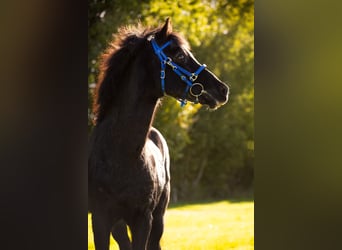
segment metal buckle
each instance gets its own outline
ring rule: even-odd
[[[154,39],[154,35],[149,35],[147,38],[148,41],[150,41]]]
[[[161,79],[165,79],[165,70],[161,70],[160,73],[161,73],[160,76]]]
[[[171,64],[172,60],[170,57],[166,57],[168,58],[165,60],[164,59],[164,64],[168,64],[168,65],[172,66],[172,62]]]
[[[193,83],[197,78],[199,76],[197,75],[194,73],[193,72],[189,78]],[[202,87],[203,87],[203,86],[202,85]]]

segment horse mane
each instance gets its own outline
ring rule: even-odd
[[[122,77],[124,76],[124,72],[131,61],[131,59],[135,57],[140,50],[139,49],[144,42],[145,38],[152,34],[155,34],[162,29],[160,27],[153,29],[144,27],[139,23],[135,26],[124,26],[118,29],[118,32],[112,37],[114,37],[105,51],[100,57],[100,64],[99,71],[100,71],[94,94],[93,110],[94,118],[94,123],[97,124],[102,121],[108,109],[111,105],[119,88],[119,84],[123,84]],[[178,44],[189,48],[188,42],[180,35],[173,32],[170,36]]]

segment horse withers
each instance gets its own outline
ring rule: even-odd
[[[96,250],[108,250],[110,234],[115,238],[121,250],[161,250],[160,241],[164,227],[163,217],[169,201],[170,193],[170,164],[168,147],[165,140],[159,131],[151,126],[158,102],[165,94],[180,100],[182,106],[188,101],[205,105],[214,110],[228,101],[229,88],[206,68],[206,64],[200,64],[194,57],[190,50],[188,43],[181,35],[174,33],[169,18],[162,27],[154,29],[145,29],[141,26],[121,28],[107,51],[103,54],[100,74],[95,93],[94,112],[96,116],[95,125],[91,135],[88,162],[89,209],[92,215],[92,224]],[[132,238],[128,238],[127,225],[130,229]]]

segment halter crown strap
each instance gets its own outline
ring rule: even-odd
[[[166,78],[165,71],[166,65],[169,65],[172,69],[187,85],[184,94],[183,99],[180,99],[181,105],[182,108],[186,103],[186,95],[193,84],[193,83],[197,78],[200,73],[206,68],[205,64],[201,65],[195,72],[191,73],[185,69],[173,62],[171,58],[166,56],[162,49],[164,49],[172,43],[171,39],[160,47],[158,45],[154,39],[154,37],[151,37],[147,39],[152,42],[151,43],[155,53],[159,59],[161,64],[160,78],[161,80],[161,88],[164,95],[165,95],[165,76]],[[198,96],[196,96],[197,100]]]

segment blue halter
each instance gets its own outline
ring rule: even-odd
[[[164,49],[172,43],[172,41],[170,40],[160,47],[158,45],[154,39],[153,37],[149,38],[149,40],[150,40],[155,53],[158,57],[160,61],[161,65],[161,71],[160,75],[161,81],[161,87],[164,95],[166,93],[165,90],[165,71],[166,65],[169,65],[172,69],[187,85],[187,86],[184,93],[183,99],[178,100],[181,102],[181,107],[182,107],[187,103],[186,99],[186,95],[189,90],[190,89],[190,93],[196,97],[196,101],[198,101],[198,97],[202,94],[203,89],[203,85],[199,83],[197,83],[193,84],[193,83],[197,78],[200,73],[206,68],[205,64],[201,65],[194,73],[191,73],[185,69],[173,62],[171,58],[166,56],[162,49]],[[190,88],[193,86],[195,86],[195,84],[200,86],[202,89],[200,93],[196,95],[192,92]]]

